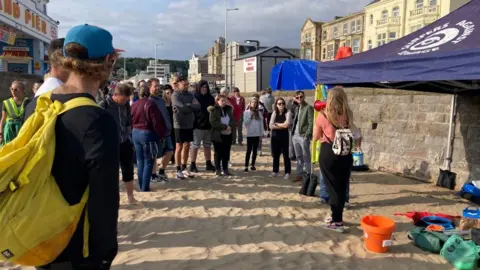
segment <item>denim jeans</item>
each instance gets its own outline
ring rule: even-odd
[[[301,174],[302,176],[304,164],[305,166],[305,170],[309,175],[311,172],[311,152],[310,148],[311,144],[311,140],[308,138],[302,136],[296,135],[294,135],[292,139],[293,141],[293,145],[297,160],[297,172],[296,170],[297,176]]]
[[[326,190],[326,186],[325,181],[320,171],[319,171],[318,175],[320,191],[320,198],[328,202],[329,196]],[[347,184],[346,198],[346,202],[349,202],[350,183],[350,180]]]
[[[159,151],[157,143],[159,139],[157,135],[154,131],[135,129],[133,129],[132,134],[133,142],[135,147],[137,159],[137,167],[138,179],[140,191],[145,192],[150,192],[150,183],[152,171],[154,163]]]

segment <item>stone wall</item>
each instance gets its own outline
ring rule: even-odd
[[[43,77],[35,75],[23,74],[14,73],[10,72],[0,72],[0,101],[2,101],[7,98],[11,97],[10,90],[11,83],[16,80],[20,80],[25,82],[27,84],[26,89],[27,95],[32,96],[33,96],[33,94],[31,90],[34,82],[43,79]]]
[[[362,147],[364,151],[365,162],[372,168],[423,180],[435,182],[439,173],[439,169],[443,169],[447,148],[451,102],[451,95],[397,90],[386,90],[362,88],[346,89],[351,107],[353,111],[356,125],[361,129],[363,138]],[[458,96],[452,167],[452,171],[457,173],[457,189],[467,180],[480,180],[480,96]],[[313,91],[306,91],[308,103],[313,104]],[[279,92],[283,96],[292,96],[292,92]],[[372,123],[376,123],[378,128],[372,129]]]

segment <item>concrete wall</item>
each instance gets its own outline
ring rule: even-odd
[[[365,162],[373,169],[381,170],[419,179],[435,182],[439,173],[439,169],[443,167],[447,149],[447,143],[451,102],[451,95],[431,94],[409,91],[360,88],[346,89],[354,116],[355,124],[361,129],[363,138],[362,147],[365,153]],[[480,180],[480,96],[459,96],[455,121],[455,132],[452,167],[452,171],[457,173],[457,190],[466,180]],[[313,91],[306,91],[308,103],[313,104]],[[293,92],[275,92],[275,94],[287,97],[293,96]],[[371,123],[377,123],[377,129],[373,131]]]
[[[25,82],[27,84],[26,87],[26,92],[28,96],[33,96],[33,92],[31,90],[33,85],[35,81],[43,79],[43,77],[42,76],[34,75],[22,74],[6,72],[0,72],[0,101],[2,101],[7,98],[11,97],[10,90],[11,83],[16,80],[20,80]]]

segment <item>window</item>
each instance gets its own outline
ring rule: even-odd
[[[423,1],[425,0],[416,0],[416,8],[418,9],[423,8]]]
[[[327,48],[327,58],[328,60],[333,58],[334,56],[334,45],[328,45]]]
[[[412,33],[422,28],[424,26],[421,24],[417,24],[419,25],[414,25],[410,27],[410,32]]]
[[[312,60],[312,49],[310,48],[306,48],[305,51],[305,59],[310,60]]]
[[[356,23],[356,32],[361,32],[361,20],[357,20]]]
[[[322,59],[325,59],[326,57],[326,48],[323,48],[322,53]]]
[[[351,43],[350,39],[349,41],[348,39],[345,44],[346,46],[350,47]]]
[[[327,31],[325,31],[327,30],[323,31],[322,38],[324,40],[326,40],[328,35]]]
[[[436,6],[437,4],[437,0],[430,0],[429,2],[429,6]]]
[[[348,33],[348,25],[346,22],[343,26],[343,35],[347,35]]]
[[[379,47],[385,44],[386,44],[386,33],[382,33],[384,34],[378,34],[377,39],[377,47]]]
[[[354,39],[353,42],[352,50],[354,54],[356,54],[360,52],[360,39]]]
[[[356,28],[355,21],[352,21],[351,24],[351,33],[355,33],[356,32]]]
[[[338,37],[338,27],[334,27],[333,30],[333,37],[336,38]]]
[[[368,50],[372,49],[373,48],[372,41],[373,40],[368,40]]]
[[[374,19],[373,14],[371,14],[370,17],[370,25],[373,25]]]
[[[388,18],[388,10],[383,10],[382,13],[381,18],[383,19]]]
[[[395,40],[396,38],[396,32],[389,32],[389,41]]]
[[[399,17],[400,15],[400,11],[399,7],[394,7],[392,11],[393,18],[394,17]]]

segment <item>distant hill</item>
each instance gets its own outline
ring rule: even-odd
[[[149,61],[155,59],[151,58],[126,58],[126,67],[129,77],[135,75],[139,71],[146,70]],[[184,75],[188,74],[188,69],[189,61],[170,60],[164,59],[159,59],[159,62],[171,65],[170,66],[170,70],[173,72],[177,72],[180,69]],[[116,63],[114,72],[119,69],[124,67],[124,58],[119,58]]]

